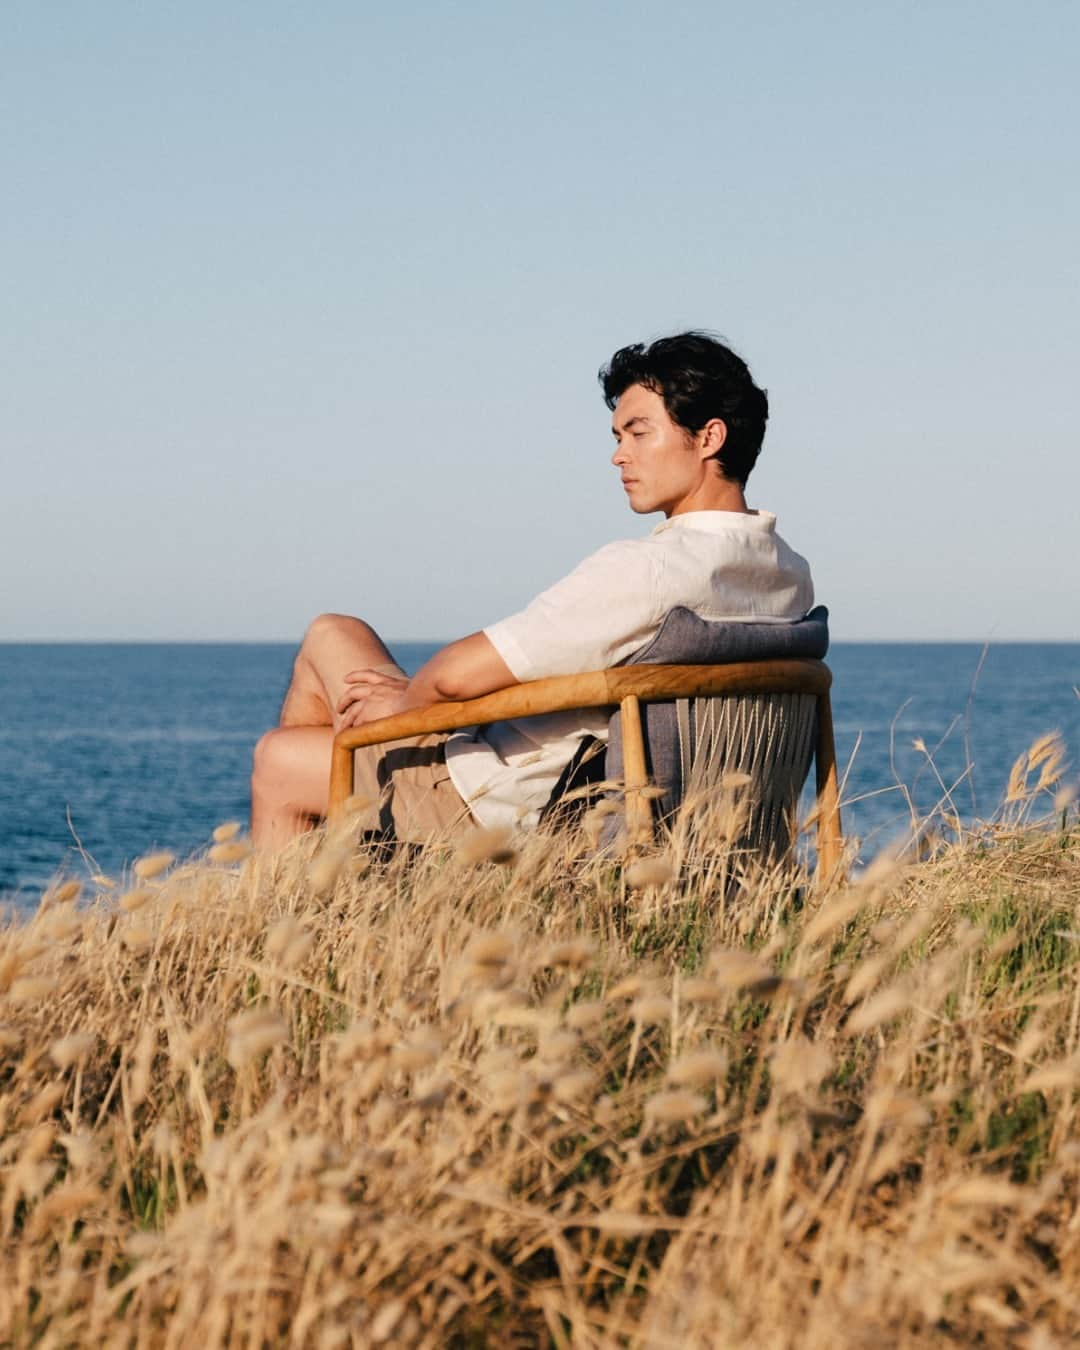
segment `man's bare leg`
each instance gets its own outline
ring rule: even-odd
[[[278,848],[326,814],[331,749],[337,723],[336,706],[345,689],[345,675],[353,670],[394,664],[393,657],[374,629],[361,620],[342,615],[328,614],[319,616],[309,627],[295,659],[292,678],[282,706],[279,727],[265,734],[256,745],[251,786],[251,826],[253,842],[259,847]]]
[[[328,803],[328,777],[334,731],[331,726],[313,727],[275,728],[262,736],[255,748],[251,786],[251,834],[256,846],[276,850],[311,827],[326,814]]]
[[[336,706],[345,689],[345,676],[349,671],[394,663],[394,658],[375,630],[359,619],[337,614],[325,614],[317,617],[308,628],[294,661],[292,678],[284,699],[279,721],[280,727],[336,725]]]

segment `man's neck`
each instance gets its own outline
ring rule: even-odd
[[[749,509],[741,485],[730,480],[714,480],[702,484],[674,507],[667,514],[669,518],[695,511],[725,511],[747,513]]]

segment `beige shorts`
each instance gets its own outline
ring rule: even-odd
[[[354,752],[353,792],[356,798],[371,805],[359,814],[360,829],[391,833],[403,842],[424,843],[436,836],[454,837],[476,827],[468,808],[452,782],[446,762],[445,747],[451,733],[429,733],[360,749]],[[397,666],[384,665],[377,668],[388,673],[402,673]]]

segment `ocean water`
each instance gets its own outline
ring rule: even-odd
[[[59,873],[78,877],[99,870],[115,876],[135,857],[157,846],[185,855],[204,847],[216,823],[246,817],[251,748],[261,732],[275,722],[294,650],[286,644],[178,645],[0,644],[0,896],[21,910],[36,904],[41,888]],[[1080,644],[1060,644],[835,644],[830,653],[838,756],[844,776],[844,830],[861,838],[867,854],[899,834],[910,817],[907,795],[921,814],[930,810],[950,791],[960,815],[989,817],[1000,802],[1013,760],[1040,734],[1057,729],[1064,737],[1074,778],[1080,765],[1080,653]],[[415,670],[437,646],[429,643],[397,643],[394,651],[407,671]],[[934,761],[913,744],[920,738]]]

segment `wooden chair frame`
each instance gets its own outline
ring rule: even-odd
[[[641,704],[679,698],[742,694],[794,693],[815,695],[817,702],[817,732],[815,750],[817,799],[816,838],[819,877],[831,875],[841,862],[843,848],[830,695],[832,675],[825,663],[810,658],[715,665],[631,665],[522,683],[475,699],[429,705],[341,731],[334,739],[329,788],[329,819],[339,818],[353,789],[353,753],[360,748],[427,733],[444,732],[510,719],[581,708],[619,707],[623,740],[627,832],[631,840],[640,841],[652,831],[652,805],[642,789],[647,786],[646,757],[641,715]]]

